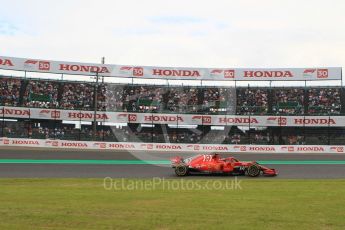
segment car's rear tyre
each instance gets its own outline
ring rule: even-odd
[[[250,165],[247,169],[247,175],[251,177],[255,177],[259,176],[261,171],[258,165],[254,164]]]
[[[182,165],[177,165],[175,168],[175,174],[178,176],[184,176],[188,175],[188,166],[186,165],[180,164]]]

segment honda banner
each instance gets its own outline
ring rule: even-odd
[[[27,58],[19,58],[0,56],[0,69],[38,72],[55,73],[73,75],[96,75],[110,77],[133,78],[141,78],[195,80],[218,80],[232,81],[236,80],[257,81],[265,81],[278,80],[282,81],[291,80],[301,81],[318,80],[340,80],[342,77],[341,67],[283,68],[187,68],[177,67],[179,68],[146,66],[120,65],[111,65],[88,63],[71,62],[44,60]]]
[[[102,112],[100,111],[96,113],[96,120],[100,122],[125,123],[158,124],[183,125],[207,125],[230,126],[264,127],[271,126],[285,126],[308,127],[345,127],[345,116],[257,116],[235,115],[220,115],[174,114],[146,113],[109,112]],[[81,121],[94,121],[95,115],[93,111],[64,110],[35,108],[15,107],[0,107],[0,118],[26,118],[37,119],[58,120]]]
[[[312,145],[246,145],[202,144],[186,144],[164,143],[151,143],[129,142],[103,142],[81,141],[57,140],[39,139],[8,138],[4,137],[0,139],[0,146],[31,147],[57,148],[78,149],[125,150],[130,151],[130,150],[139,151],[157,151],[166,152],[170,151],[177,152],[213,152],[236,153],[345,153],[345,146]]]

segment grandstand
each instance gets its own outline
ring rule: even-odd
[[[227,144],[284,145],[341,145],[345,143],[345,132],[343,120],[345,116],[345,88],[341,86],[284,86],[254,86],[249,85],[215,86],[196,85],[192,86],[163,84],[159,85],[131,83],[122,84],[103,81],[98,84],[89,81],[61,80],[21,77],[2,75],[0,79],[0,104],[2,111],[0,133],[1,137],[17,138],[95,141],[128,142]],[[15,114],[12,108],[19,108],[29,111],[27,116]],[[96,108],[98,115],[95,129],[93,125],[96,118],[92,115]],[[52,113],[60,115],[47,118],[44,114]],[[66,64],[62,67],[72,71],[74,67]],[[121,121],[120,116],[128,116],[127,120]],[[68,111],[68,116],[60,116],[64,111]],[[131,116],[144,118],[132,120]],[[108,118],[116,115],[116,119]],[[201,122],[194,122],[200,118]],[[207,118],[213,121],[208,123]],[[188,122],[191,117],[193,122]],[[265,118],[265,122],[260,121]]]
[[[339,116],[344,115],[345,102],[344,95],[344,88],[338,87],[289,88],[243,87],[237,89],[188,86],[181,86],[120,85],[103,83],[98,86],[98,94],[97,107],[98,111],[145,113],[191,114],[238,115],[265,116],[269,115],[314,116]],[[234,126],[226,127],[222,130],[212,130],[210,125],[204,125],[190,129],[192,128],[164,127],[168,132],[170,142],[185,143],[190,143],[263,144],[341,144],[345,139],[343,128],[337,127],[305,127],[301,128],[287,127],[263,127],[259,129]],[[92,111],[94,107],[94,83],[86,82],[82,83],[78,82],[35,79],[11,78],[1,75],[0,80],[1,93],[0,100],[1,106]],[[5,118],[1,126],[1,135],[9,137],[67,139],[80,140],[91,140],[93,131],[90,123],[77,127],[72,124],[66,124],[61,120],[36,119],[32,118],[13,121]],[[132,124],[131,126],[121,125],[121,128],[107,125],[98,125],[97,130],[97,140],[112,141],[131,141],[132,133],[141,141],[165,142],[168,138],[162,138],[162,125],[157,124],[153,127],[140,128]],[[120,133],[120,139],[113,135],[114,131]],[[235,107],[233,101],[237,102]]]

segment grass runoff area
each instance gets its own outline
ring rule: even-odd
[[[164,179],[120,179],[0,179],[0,229],[345,229],[345,180],[296,180],[264,179],[245,179],[237,178],[237,184],[233,184],[235,177],[227,179]]]

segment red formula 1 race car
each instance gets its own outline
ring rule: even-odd
[[[184,159],[181,157],[175,157],[171,159],[171,165],[175,170],[176,176],[185,176],[191,173],[197,173],[214,174],[218,173],[234,175],[247,175],[251,177],[255,177],[261,174],[265,176],[275,176],[278,174],[276,170],[268,168],[264,166],[260,165],[256,161],[244,162],[240,161],[233,157],[222,158],[217,154],[206,154],[202,155],[199,155]]]

